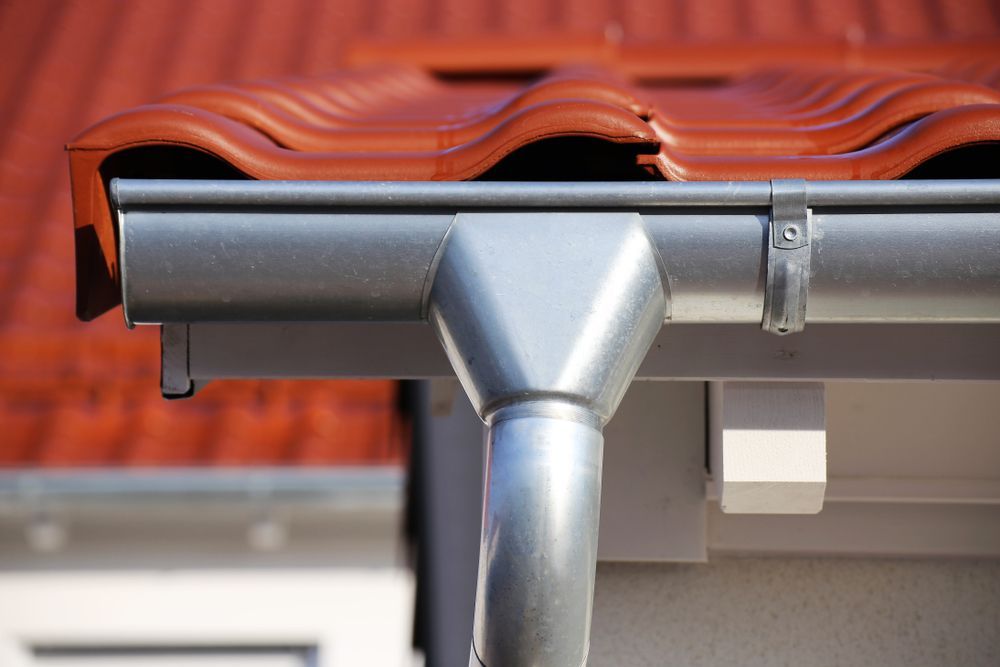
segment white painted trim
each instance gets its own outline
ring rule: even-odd
[[[898,556],[928,558],[950,557],[977,558],[1000,558],[1000,512],[992,505],[829,502],[818,515],[734,515],[721,512],[717,503],[711,501],[708,505],[708,537],[710,560],[720,555],[858,557],[887,557]]]
[[[231,571],[39,573],[0,573],[0,665],[31,666],[31,645],[185,646],[202,645],[305,645],[319,648],[319,667],[337,667],[343,665],[370,665],[410,667],[414,664],[411,647],[413,581],[406,570],[341,569],[286,571]]]
[[[988,479],[918,479],[867,477],[836,477],[827,479],[825,503],[967,505],[1000,505],[1000,480]],[[706,479],[706,496],[709,501],[719,502],[718,484],[712,479]]]
[[[739,382],[711,382],[709,412],[710,417],[709,440],[712,472],[716,480],[722,512],[738,514],[814,514],[822,510],[826,481],[825,387],[819,383]]]

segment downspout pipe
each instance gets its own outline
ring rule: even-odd
[[[481,544],[471,665],[578,666],[585,664],[588,652],[597,549],[603,450],[602,428],[614,413],[666,315],[667,297],[657,256],[638,213],[540,213],[533,216],[483,213],[459,214],[446,239],[430,294],[428,315],[472,403],[489,427]]]

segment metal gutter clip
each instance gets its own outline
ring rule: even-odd
[[[771,213],[768,236],[769,242],[762,328],[779,336],[802,331],[805,325],[810,275],[812,230],[807,198],[806,181],[799,179],[771,180]]]

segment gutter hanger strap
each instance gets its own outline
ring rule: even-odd
[[[807,201],[806,183],[803,179],[772,180],[772,207],[768,232],[768,255],[762,326],[764,330],[780,335],[803,331],[805,325],[811,262],[811,223]]]

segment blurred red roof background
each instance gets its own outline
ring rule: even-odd
[[[0,3],[0,100],[0,240],[0,466],[203,465],[331,464],[401,462],[406,448],[396,405],[396,382],[216,382],[189,401],[166,402],[159,396],[159,347],[156,327],[127,332],[117,310],[85,326],[74,317],[74,269],[70,189],[64,144],[74,135],[100,118],[187,85],[236,78],[328,70],[339,64],[347,39],[366,19],[365,2],[125,1],[30,0]]]
[[[748,66],[809,64],[837,68],[904,65],[918,69],[938,69],[965,55],[972,63],[961,78],[990,79],[1000,26],[1000,6],[988,0],[703,0],[699,1],[527,0],[493,3],[480,0],[342,1],[248,0],[36,1],[0,3],[0,83],[4,104],[0,111],[0,304],[0,466],[322,464],[401,461],[406,447],[396,403],[395,382],[215,382],[192,400],[166,403],[158,393],[158,344],[154,328],[128,332],[114,312],[84,326],[75,321],[70,189],[63,145],[91,123],[182,88],[222,81],[322,75],[346,64],[369,64],[386,60],[421,65],[449,75],[535,73],[578,61],[603,65],[632,77],[702,79],[742,72]]]

